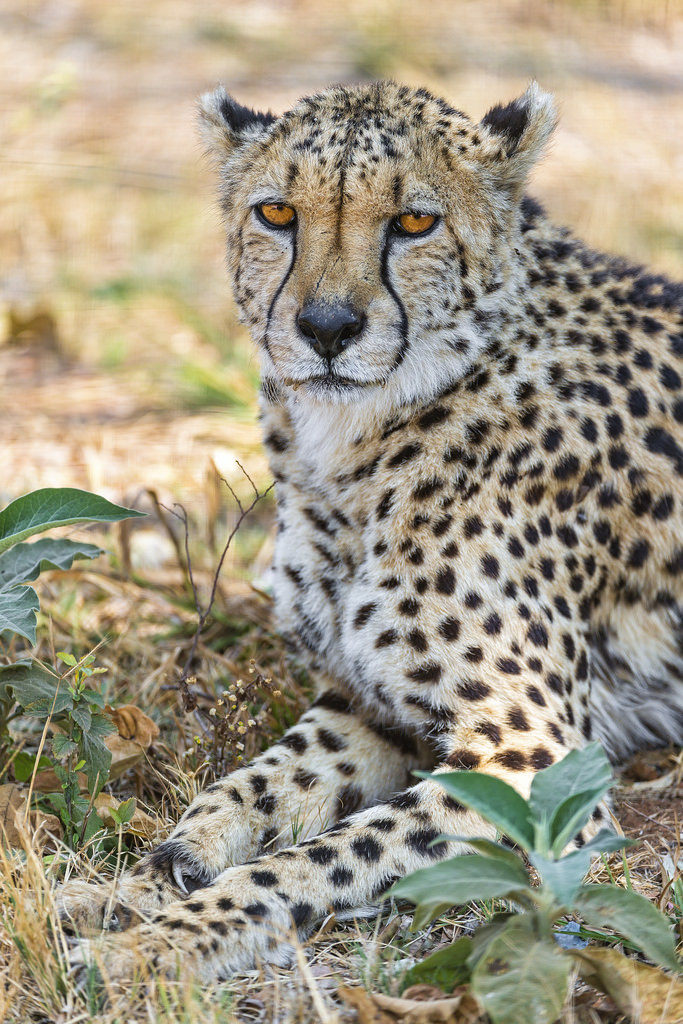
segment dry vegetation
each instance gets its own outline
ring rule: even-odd
[[[210,177],[194,137],[193,99],[220,79],[244,102],[281,111],[299,95],[334,81],[388,76],[427,85],[477,116],[499,99],[518,94],[533,75],[559,96],[563,119],[548,161],[536,174],[532,191],[595,246],[621,252],[677,277],[683,274],[683,10],[680,0],[468,0],[346,0],[337,13],[304,0],[266,0],[244,3],[117,0],[4,0],[0,16],[2,198],[0,208],[0,430],[3,441],[0,505],[37,486],[82,486],[151,512],[149,520],[104,537],[111,561],[43,582],[39,656],[51,660],[58,649],[82,655],[95,646],[109,703],[139,705],[159,724],[162,733],[142,761],[113,784],[112,797],[135,796],[160,836],[199,787],[251,755],[291,723],[306,700],[306,680],[295,675],[271,629],[269,600],[258,584],[268,565],[272,503],[262,500],[239,532],[223,569],[214,616],[195,654],[191,690],[180,686],[196,619],[175,502],[187,509],[192,565],[203,602],[223,543],[238,514],[223,477],[245,498],[250,489],[236,463],[239,459],[261,489],[270,482],[258,438],[254,402],[257,368],[228,296]],[[50,928],[53,877],[112,871],[114,854],[44,856],[12,849],[0,861],[0,972],[0,1021],[119,1022],[353,1021],[356,1012],[335,997],[340,979],[395,994],[401,969],[471,925],[479,910],[453,915],[417,937],[407,932],[408,918],[396,912],[360,923],[326,922],[291,972],[258,973],[211,993],[168,986],[102,1005],[98,995],[73,988],[64,965],[65,938]],[[653,762],[639,761],[619,798],[625,829],[646,842],[598,871],[631,884],[670,910],[673,892],[661,858],[678,858],[681,758],[666,753]],[[566,1021],[621,1020],[606,1000],[576,990]],[[133,831],[121,839],[121,849],[140,850],[147,840]]]

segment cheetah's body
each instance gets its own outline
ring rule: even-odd
[[[535,202],[522,198],[525,175],[553,127],[550,101],[534,87],[508,108],[494,108],[479,125],[428,94],[383,83],[356,90],[338,88],[303,102],[280,120],[241,109],[220,90],[203,102],[206,131],[221,165],[229,263],[237,300],[263,358],[262,415],[277,488],[279,530],[274,568],[276,604],[283,633],[320,683],[320,698],[274,749],[198,798],[171,837],[122,883],[121,899],[156,913],[151,924],[131,930],[114,945],[113,962],[125,974],[135,941],[142,941],[156,966],[171,965],[170,938],[205,978],[247,966],[255,955],[277,957],[274,935],[294,923],[303,929],[330,906],[349,907],[377,896],[395,878],[447,852],[428,843],[440,833],[482,833],[485,826],[427,781],[401,793],[414,766],[479,767],[526,791],[533,773],[596,736],[618,757],[640,743],[683,739],[683,666],[679,609],[683,606],[682,288],[589,250],[550,223]],[[326,357],[297,325],[303,307],[324,323],[340,306],[357,312],[355,334]],[[405,210],[438,218],[431,230],[412,238],[391,228]],[[273,229],[255,210],[262,203],[281,203],[297,212],[291,227]],[[307,837],[356,811],[323,837],[284,850],[295,818]],[[177,891],[212,882],[184,902]],[[257,863],[229,868],[259,854]]]

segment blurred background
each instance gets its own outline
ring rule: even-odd
[[[211,173],[196,138],[194,102],[197,95],[221,81],[241,102],[281,113],[300,96],[329,84],[389,77],[428,87],[478,118],[497,101],[513,98],[534,78],[558,96],[561,124],[545,163],[535,171],[530,190],[592,245],[618,252],[683,278],[683,0],[346,0],[325,5],[302,0],[3,0],[0,12],[0,466],[0,503],[38,486],[80,486],[145,508],[147,486],[164,502],[181,501],[207,534],[226,499],[221,476],[248,493],[237,459],[261,486],[268,480],[255,417],[257,364],[244,331],[237,323],[223,265],[222,238]],[[244,532],[235,568],[253,559],[261,541]],[[157,549],[139,558],[164,559]]]

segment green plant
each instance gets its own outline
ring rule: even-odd
[[[582,884],[592,859],[602,851],[616,851],[632,842],[604,829],[578,849],[563,853],[572,839],[585,827],[610,785],[612,770],[597,742],[536,774],[527,801],[501,779],[468,771],[428,775],[458,801],[481,814],[522,850],[540,877],[540,886],[533,886],[522,856],[501,843],[484,838],[440,836],[435,843],[458,838],[477,852],[450,859],[418,871],[395,884],[389,893],[416,903],[414,927],[424,925],[452,905],[480,899],[506,899],[511,908],[497,913],[471,937],[465,936],[425,960],[407,973],[404,983],[429,982],[448,990],[466,981],[494,1024],[553,1024],[565,1001],[573,967],[615,998],[609,975],[618,973],[618,965],[601,963],[598,972],[590,949],[562,949],[556,940],[559,922],[569,915],[579,915],[590,928],[610,928],[658,965],[680,972],[669,920],[637,892],[610,885]]]
[[[88,679],[104,670],[95,668],[93,653],[77,661],[73,654],[62,652],[57,656],[67,667],[63,673],[31,657],[0,665],[0,749],[4,763],[13,759],[16,780],[25,781],[41,768],[53,768],[62,791],[46,795],[45,800],[63,821],[69,846],[86,841],[99,824],[92,812],[92,801],[106,780],[112,758],[103,740],[115,728],[104,712],[104,697],[86,685]],[[28,538],[52,528],[86,522],[114,522],[143,514],[113,504],[99,496],[71,488],[58,489],[46,488],[22,496],[0,511],[0,639],[8,652],[16,649],[18,636],[34,645],[39,598],[30,584],[45,569],[70,569],[75,559],[92,559],[102,553],[99,547],[62,538],[46,538],[26,544]],[[12,755],[11,720],[17,715],[16,706],[40,723],[43,736],[35,756],[22,751]],[[54,733],[51,742],[52,760],[42,755],[48,724]],[[91,801],[81,797],[78,772],[85,772]]]

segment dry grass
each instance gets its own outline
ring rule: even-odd
[[[257,589],[269,559],[272,504],[264,501],[240,531],[224,568],[213,624],[202,639],[195,665],[197,706],[188,711],[178,683],[191,643],[195,615],[186,576],[178,562],[178,522],[163,509],[182,501],[191,523],[191,555],[204,599],[221,544],[237,514],[220,477],[248,493],[235,462],[244,464],[261,489],[269,482],[255,418],[256,365],[228,296],[210,176],[194,140],[194,96],[221,79],[244,102],[281,111],[299,95],[334,81],[388,76],[427,85],[478,116],[499,99],[519,94],[532,76],[558,95],[563,119],[552,150],[531,187],[559,220],[571,224],[590,242],[683,277],[683,0],[424,0],[354,0],[323,8],[309,0],[190,4],[172,0],[102,4],[94,0],[6,0],[0,13],[2,197],[0,215],[0,431],[3,441],[0,504],[37,486],[82,486],[154,513],[144,525],[104,535],[111,563],[43,581],[39,654],[50,659],[56,649],[82,655],[106,637],[97,655],[111,703],[136,702],[160,724],[161,736],[147,760],[114,784],[113,795],[136,797],[164,831],[199,787],[259,749],[294,720],[307,699],[306,681],[294,675],[270,626],[269,600]],[[115,858],[104,850],[90,858],[62,850],[50,861],[35,853],[9,852],[0,861],[0,1021],[198,1022],[352,1020],[334,997],[339,978],[395,994],[402,968],[472,926],[479,911],[468,910],[414,936],[400,913],[353,924],[327,921],[292,971],[258,972],[212,993],[166,985],[102,1006],[96,993],[76,990],[65,969],[65,944],[51,911],[54,877],[112,872]],[[678,850],[681,797],[679,768],[672,762],[666,784],[619,794],[622,822],[645,842],[596,870],[596,879],[627,882],[671,911],[674,894],[662,860]],[[275,682],[251,695],[249,715],[257,724],[242,733],[217,735],[222,690],[261,673]],[[619,1017],[595,1000],[568,1009],[567,1021],[615,1021]],[[136,856],[140,842],[129,834],[122,846]]]

